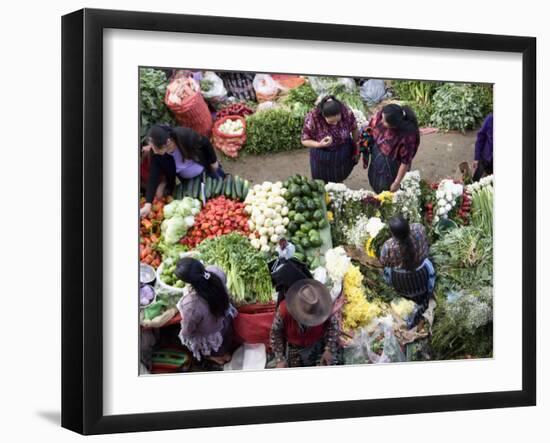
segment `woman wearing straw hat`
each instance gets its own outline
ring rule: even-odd
[[[311,279],[304,279],[296,282],[289,288],[278,307],[272,327],[270,341],[277,363],[277,368],[325,365],[331,365],[335,363],[335,358],[338,347],[338,340],[339,330],[336,317],[332,315],[332,301],[328,289],[318,281]]]

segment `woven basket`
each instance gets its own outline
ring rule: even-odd
[[[235,158],[238,156],[238,152],[242,147],[246,141],[246,122],[245,118],[237,115],[229,115],[216,120],[213,127],[212,136],[213,145],[227,156]],[[239,135],[232,135],[226,134],[220,131],[219,128],[226,120],[240,120],[243,125],[243,132]]]

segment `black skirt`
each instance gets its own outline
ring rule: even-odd
[[[397,176],[400,165],[398,161],[383,154],[377,145],[373,144],[370,149],[370,155],[371,159],[368,171],[368,175],[369,183],[376,194],[389,190],[391,185]]]
[[[310,148],[310,162],[311,174],[313,179],[321,179],[326,183],[330,182],[339,183],[344,181],[351,173],[355,164],[353,158],[354,149],[351,142],[334,148]]]

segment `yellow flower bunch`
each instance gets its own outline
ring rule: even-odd
[[[327,211],[327,217],[329,222],[332,222],[334,220],[334,216],[332,211]]]
[[[365,245],[365,249],[369,257],[376,258],[376,252],[374,249],[373,245],[372,245],[374,238],[370,237],[367,241]]]
[[[403,319],[407,318],[413,311],[415,307],[415,303],[413,301],[400,297],[397,301],[395,300],[391,301],[390,305],[392,309],[397,315]]]
[[[330,196],[328,192],[325,192],[325,203],[328,205],[329,204],[331,200]]]
[[[368,324],[373,319],[381,314],[382,310],[380,306],[376,303],[370,303],[366,298],[365,289],[362,283],[362,274],[357,266],[351,265],[344,278],[343,287],[344,294],[346,301],[343,308],[343,326],[344,330],[351,330]]]
[[[379,194],[375,197],[381,202],[382,205],[386,203],[392,203],[393,201],[393,193],[389,191],[384,191]]]

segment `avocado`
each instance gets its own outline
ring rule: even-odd
[[[293,221],[295,222],[299,225],[300,225],[306,221],[305,217],[302,214],[298,213],[294,215]]]
[[[313,211],[315,211],[317,208],[317,206],[314,200],[312,199],[308,199],[306,205],[308,210]]]
[[[312,224],[308,221],[307,221],[300,226],[300,231],[301,231],[307,234],[308,233],[313,229]]]
[[[311,197],[312,196],[312,192],[310,186],[306,184],[302,184],[300,190],[301,188],[301,194],[305,196]]]
[[[318,209],[313,213],[313,218],[315,221],[319,221],[323,219],[324,219],[324,215],[322,210]]]
[[[299,227],[297,223],[293,221],[290,221],[287,227],[288,231],[292,234],[293,234],[297,231]]]
[[[309,249],[311,245],[309,239],[306,237],[305,237],[301,240],[301,244],[304,249]]]
[[[317,226],[319,229],[323,229],[327,227],[328,225],[328,224],[327,220],[323,218],[317,222]]]

